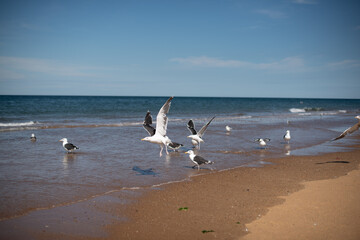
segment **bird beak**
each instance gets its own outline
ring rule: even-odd
[[[140,140],[142,141],[146,140],[144,139],[144,138]]]
[[[190,152],[185,152],[185,154],[188,154]]]

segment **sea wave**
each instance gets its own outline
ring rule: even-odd
[[[320,107],[306,107],[304,108],[291,108],[288,110],[292,113],[298,113],[313,112],[325,111],[325,109]]]
[[[0,127],[18,127],[31,126],[39,123],[35,121],[28,121],[28,122],[12,123],[0,123]]]
[[[291,108],[288,110],[292,113],[303,113],[307,111],[304,109],[295,108]]]

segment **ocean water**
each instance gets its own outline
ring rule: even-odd
[[[229,98],[209,98],[175,97],[170,108],[167,136],[174,141],[185,145],[177,152],[172,152],[168,155],[159,156],[160,147],[140,140],[149,134],[141,127],[146,113],[150,109],[155,122],[157,113],[168,97],[88,97],[56,96],[0,96],[0,223],[41,210],[65,206],[118,191],[125,191],[129,189],[139,189],[187,179],[191,176],[236,167],[263,166],[269,158],[289,155],[312,154],[343,150],[345,145],[357,142],[352,135],[336,142],[328,142],[358,121],[353,117],[360,114],[360,100],[337,99]],[[212,116],[216,116],[203,137],[204,141],[198,154],[216,163],[197,170],[192,168],[193,165],[185,151],[192,148],[191,141],[187,137],[190,133],[186,126],[189,119],[193,120],[198,131]],[[65,137],[81,149],[69,155],[63,148],[59,140]],[[271,138],[266,149],[260,148],[254,140],[258,138]],[[292,138],[289,145],[282,140],[286,130],[290,130]],[[37,142],[29,141],[32,133],[36,134]],[[225,130],[226,124],[233,128],[229,134]]]

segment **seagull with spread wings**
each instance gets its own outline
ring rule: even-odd
[[[164,146],[167,154],[168,154],[167,145],[172,142],[171,141],[166,135],[168,120],[168,118],[166,114],[168,113],[170,108],[171,102],[174,97],[170,97],[161,108],[159,111],[157,115],[156,122],[156,128],[155,128],[151,125],[152,123],[152,118],[150,112],[148,111],[145,117],[145,119],[143,125],[144,129],[151,135],[140,140],[158,144],[161,148],[160,153],[160,158],[162,155],[162,153]]]
[[[188,128],[191,133],[192,134],[187,137],[192,139],[191,140],[191,141],[194,147],[198,146],[199,150],[200,148],[200,143],[205,141],[202,138],[207,128],[215,117],[214,115],[214,117],[210,119],[210,121],[206,124],[197,132],[195,129],[195,125],[193,121],[194,120],[189,120],[188,124],[187,125]]]
[[[344,137],[348,134],[350,134],[354,132],[359,129],[360,125],[360,115],[359,115],[354,118],[358,119],[358,123],[357,123],[351,127],[350,127],[343,132],[342,134],[337,137],[331,140],[334,141],[340,139]]]

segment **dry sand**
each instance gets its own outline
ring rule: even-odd
[[[240,168],[194,177],[189,181],[167,185],[160,190],[150,191],[140,198],[138,202],[129,206],[125,209],[117,209],[128,216],[130,220],[124,223],[108,226],[109,235],[108,239],[245,239],[360,239],[360,191],[359,187],[360,175],[358,168],[360,163],[360,153],[359,146],[355,146],[353,151],[327,154],[319,156],[292,156],[284,158],[270,160],[274,164],[259,168]]]

